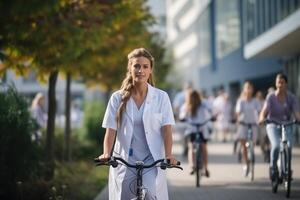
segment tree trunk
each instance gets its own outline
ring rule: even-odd
[[[47,168],[45,174],[45,176],[46,180],[50,180],[53,178],[54,172],[54,153],[53,144],[55,125],[56,105],[56,93],[55,91],[56,83],[58,75],[58,71],[57,70],[53,72],[52,71],[49,77],[48,100],[48,117],[47,122],[46,143],[46,160]]]
[[[66,90],[65,109],[65,125],[64,144],[64,160],[66,161],[70,161],[71,157],[70,143],[71,129],[71,123],[70,119],[71,109],[71,75],[68,71],[67,75],[66,86]]]

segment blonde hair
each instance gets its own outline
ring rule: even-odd
[[[44,95],[41,93],[37,93],[33,100],[31,105],[31,109],[32,109],[38,106],[40,101],[40,100],[44,98]]]
[[[126,104],[130,97],[132,93],[132,90],[134,86],[134,82],[130,70],[131,62],[133,58],[143,57],[147,58],[150,62],[150,65],[153,70],[154,66],[154,59],[150,52],[148,51],[144,48],[137,48],[130,52],[127,57],[128,57],[128,61],[127,70],[126,76],[122,83],[120,90],[121,90],[121,102],[117,112],[117,123],[119,127],[121,124],[122,119],[122,115],[126,108]],[[151,73],[149,78],[147,81],[150,85],[154,86],[154,80],[153,73]]]
[[[186,100],[187,113],[190,114],[191,117],[195,117],[197,113],[198,107],[201,106],[202,101],[201,98],[200,94],[195,90],[191,90],[190,92],[189,90]]]

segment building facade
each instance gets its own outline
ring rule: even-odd
[[[172,51],[174,60],[173,64],[174,68],[169,80],[175,83],[192,80],[196,88],[212,93],[216,92],[221,86],[230,93],[231,97],[235,98],[239,95],[241,86],[244,81],[249,80],[253,82],[257,90],[261,90],[266,91],[268,87],[274,85],[274,78],[277,73],[283,71],[289,75],[291,90],[299,95],[298,87],[299,83],[300,43],[295,42],[300,39],[299,35],[300,29],[300,1],[296,0],[178,0],[167,0],[167,31],[168,47]]]

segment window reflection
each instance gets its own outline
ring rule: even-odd
[[[238,0],[217,0],[216,3],[216,48],[217,58],[221,58],[225,56],[236,49],[240,46],[240,24],[239,15]]]
[[[201,15],[199,21],[199,65],[202,66],[209,64],[211,61],[211,41],[210,26],[210,22],[209,9],[206,9]]]

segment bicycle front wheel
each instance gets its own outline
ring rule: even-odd
[[[254,147],[252,143],[249,147],[248,152],[248,158],[250,162],[250,167],[249,165],[250,169],[251,177],[251,181],[255,180],[254,179],[254,172],[255,162],[255,158]]]
[[[202,166],[202,160],[201,149],[201,145],[199,145],[201,144],[197,145],[197,148],[195,156],[196,157],[195,160],[196,164],[195,162],[195,173],[196,171],[195,175],[196,187],[200,187],[201,172]]]
[[[284,172],[283,176],[284,180],[284,185],[286,193],[286,197],[288,198],[290,197],[291,187],[292,172],[291,169],[291,148],[288,147],[288,145],[285,145],[283,149],[283,163],[282,163],[284,167],[283,168]]]

